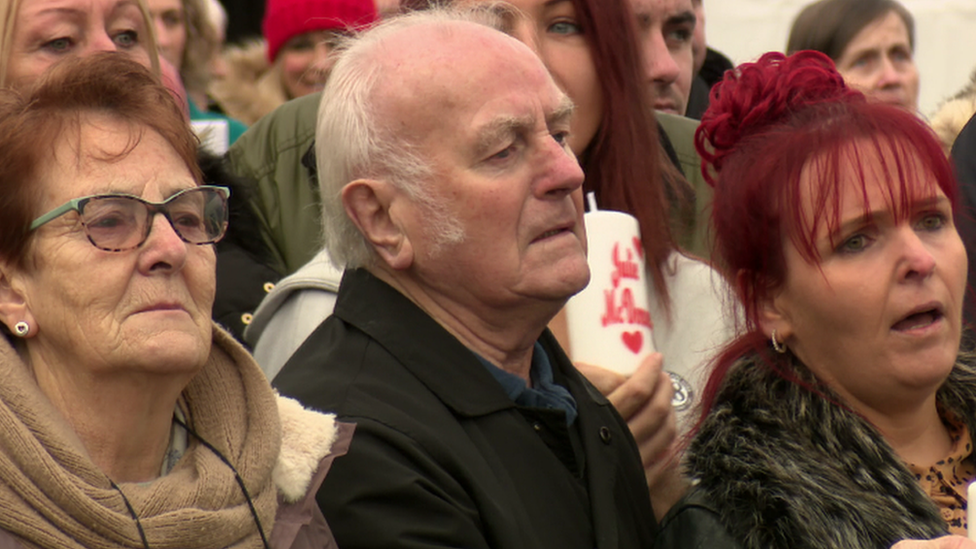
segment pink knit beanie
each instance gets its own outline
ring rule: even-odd
[[[273,62],[282,46],[293,37],[310,31],[344,29],[357,29],[371,24],[378,18],[374,0],[267,0],[262,27],[262,31],[267,43],[267,52],[269,61]]]

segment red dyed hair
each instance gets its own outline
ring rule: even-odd
[[[956,208],[958,192],[952,171],[935,135],[922,120],[902,109],[865,100],[862,94],[848,88],[827,55],[806,50],[787,57],[779,53],[769,53],[728,73],[712,91],[710,105],[696,134],[696,146],[703,159],[703,173],[715,190],[712,215],[716,255],[744,306],[746,335],[733,342],[718,358],[703,395],[703,413],[707,413],[729,368],[742,356],[754,352],[769,358],[769,342],[759,327],[761,308],[784,283],[786,275],[785,246],[788,239],[808,262],[820,263],[815,236],[826,226],[830,234],[841,224],[842,177],[853,164],[864,196],[871,178],[863,169],[866,159],[879,159],[891,185],[886,194],[896,219],[906,218],[917,196],[937,185]],[[801,193],[801,177],[813,167],[816,184]],[[812,202],[812,216],[805,209]]]
[[[156,131],[172,146],[199,184],[203,179],[196,160],[197,140],[172,94],[151,71],[121,53],[107,52],[62,61],[50,69],[27,90],[0,89],[0,256],[15,266],[23,267],[31,235],[30,224],[39,215],[41,187],[38,183],[58,144],[70,136],[78,136],[86,113],[107,114],[127,123],[131,129],[131,145],[119,155],[126,155],[139,141],[146,130]],[[116,157],[112,154],[104,160],[110,163]],[[71,180],[57,183],[71,186]]]

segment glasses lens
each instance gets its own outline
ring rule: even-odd
[[[201,187],[183,193],[169,201],[165,207],[174,228],[184,240],[191,243],[200,244],[216,242],[222,238],[226,230],[228,214],[226,198],[220,190],[212,188]]]
[[[219,241],[224,235],[227,227],[228,213],[226,193],[220,188],[201,187],[177,194],[161,205],[150,205],[138,198],[125,196],[107,196],[93,197],[80,204],[81,217],[89,238],[95,246],[108,251],[122,251],[140,246],[148,236],[152,213],[164,210],[174,229],[184,241],[194,244],[207,244]]]
[[[126,197],[96,197],[86,201],[81,210],[81,220],[91,241],[97,246],[106,250],[121,250],[138,246],[142,239],[148,215],[148,211],[145,205],[134,199]]]

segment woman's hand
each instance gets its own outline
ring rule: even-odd
[[[639,449],[655,513],[660,519],[685,491],[686,485],[680,476],[678,460],[675,451],[677,440],[676,416],[672,406],[673,388],[669,376],[663,369],[662,354],[654,353],[647,356],[632,375],[626,376],[591,364],[575,363],[576,367],[611,402],[626,421]]]
[[[976,541],[972,541],[965,537],[956,535],[951,535],[938,538],[931,540],[904,540],[897,543],[890,548],[892,549],[976,549]]]
[[[663,369],[663,359],[661,353],[654,353],[647,356],[632,375],[627,376],[590,364],[576,363],[576,367],[607,397],[626,421],[637,443],[646,470],[658,462],[666,454],[677,436],[676,417],[671,402],[673,390],[670,378]]]

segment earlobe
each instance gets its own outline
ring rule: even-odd
[[[408,236],[402,229],[395,213],[399,201],[403,199],[402,194],[396,187],[387,181],[360,179],[347,184],[342,191],[342,200],[346,213],[373,248],[378,257],[392,269],[399,270],[409,268],[413,261],[413,250]]]
[[[11,332],[21,337],[30,337],[36,330],[36,324],[32,315],[21,284],[17,284],[17,278],[8,264],[0,262],[0,322],[6,325]]]
[[[792,324],[788,315],[783,309],[778,297],[772,297],[760,304],[759,317],[760,327],[767,337],[772,337],[775,332],[775,339],[780,343],[784,343],[792,334]]]

